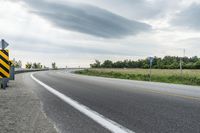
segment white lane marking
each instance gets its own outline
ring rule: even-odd
[[[107,129],[113,133],[134,133],[134,132],[119,124],[105,117],[97,112],[92,110],[86,106],[81,104],[78,102],[65,95],[61,93],[49,86],[39,80],[32,75],[34,74],[31,74],[31,78],[34,80],[50,92],[52,93],[61,99],[65,102],[72,106],[72,107],[76,109],[90,118],[101,125],[102,126]]]

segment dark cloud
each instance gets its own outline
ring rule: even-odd
[[[200,4],[192,4],[192,5],[188,7],[188,8],[177,14],[173,20],[172,19],[171,23],[176,26],[181,26],[192,29],[196,30],[200,30]]]
[[[47,19],[48,20],[53,24],[56,26],[60,27],[60,28],[79,32],[96,36],[106,38],[121,38],[126,36],[138,34],[138,33],[147,31],[151,29],[151,26],[144,23],[139,22],[132,20],[127,19],[121,16],[115,14],[103,9],[93,6],[85,4],[70,3],[66,2],[63,4],[54,3],[46,1],[32,0],[26,0],[23,2],[25,2],[32,8],[32,12]]]

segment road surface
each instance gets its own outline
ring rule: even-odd
[[[200,87],[196,87],[181,85],[174,85],[162,83],[151,83],[140,81],[135,81],[116,79],[96,77],[86,76],[73,74],[64,70],[60,71],[50,71],[21,74],[17,75],[17,82],[22,82],[23,86],[34,91],[41,101],[43,110],[47,116],[55,125],[58,130],[63,133],[98,133],[121,132],[150,133],[200,133]]]

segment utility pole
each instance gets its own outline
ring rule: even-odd
[[[181,77],[183,76],[183,59],[185,56],[185,49],[183,49],[183,57],[180,57],[180,65]]]

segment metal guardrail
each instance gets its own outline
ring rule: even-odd
[[[26,73],[26,72],[30,72],[43,71],[47,71],[51,69],[16,69],[15,72],[15,74]]]
[[[8,78],[1,78],[0,81],[0,88],[6,89],[7,85],[7,84],[9,81],[10,80],[15,80],[15,74],[17,74],[31,72],[43,71],[54,70],[54,69],[20,69],[22,68],[18,69],[20,68],[15,68],[12,66],[11,65],[10,72],[10,77]],[[56,69],[57,70],[61,70],[65,68],[60,68],[62,69]]]
[[[6,89],[7,85],[7,84],[9,81],[10,80],[15,80],[15,74],[17,74],[29,72],[44,71],[50,70],[48,69],[18,69],[14,70],[16,69],[12,66],[11,65],[10,72],[10,77],[8,78],[1,78],[0,81],[0,88]]]

